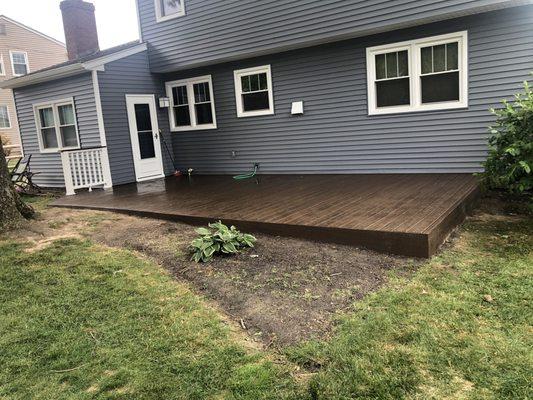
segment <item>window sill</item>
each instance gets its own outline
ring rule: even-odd
[[[186,15],[185,12],[180,12],[182,13],[178,13],[166,16],[160,17],[156,17],[156,23],[160,23],[164,22],[181,17],[185,16]]]
[[[190,126],[184,127],[171,127],[170,131],[173,132],[181,132],[198,131],[209,130],[213,130],[217,129],[217,125],[215,124],[213,125],[203,125],[194,127]]]
[[[414,113],[434,111],[459,110],[457,109],[468,109],[468,102],[456,102],[454,103],[437,103],[425,105],[414,107],[392,107],[380,109],[375,109],[369,110],[368,114],[369,116],[382,115],[400,114],[409,113]]]
[[[60,154],[60,153],[65,151],[80,150],[80,147],[78,146],[76,147],[68,147],[62,148],[44,149],[40,149],[40,153],[43,154],[49,154],[56,153]]]
[[[259,116],[274,115],[274,110],[260,110],[262,111],[244,112],[238,112],[237,115],[238,118],[255,117]]]

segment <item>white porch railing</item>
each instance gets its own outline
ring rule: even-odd
[[[88,188],[91,192],[93,187],[102,186],[105,188],[111,187],[111,179],[107,149],[106,147],[101,147],[77,150],[62,151],[61,156],[65,181],[66,195],[74,195],[76,189]]]

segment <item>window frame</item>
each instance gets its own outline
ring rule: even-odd
[[[372,47],[366,48],[367,88],[368,115],[377,115],[424,111],[445,110],[468,108],[468,31],[461,31],[452,33]],[[458,48],[459,95],[459,100],[430,103],[422,103],[422,88],[421,79],[422,75],[421,56],[421,51],[423,47],[435,46],[452,42],[458,42]],[[383,107],[377,107],[376,101],[377,99],[375,83],[376,82],[375,55],[408,49],[408,57],[410,88],[410,105]]]
[[[0,54],[0,65],[1,67],[0,76],[6,76],[6,70],[4,61],[3,56],[3,54]]]
[[[36,124],[40,153],[56,153],[67,150],[75,150],[81,147],[75,103],[73,97],[69,98],[59,99],[41,103],[33,104],[35,125]],[[77,142],[77,146],[63,146],[63,142],[61,136],[61,127],[58,108],[65,105],[72,105]],[[45,148],[42,136],[42,129],[44,129],[41,124],[39,109],[52,108],[53,111],[54,125],[58,147],[52,148]]]
[[[18,77],[26,75],[30,73],[30,67],[28,55],[29,54],[25,51],[19,50],[9,50],[10,56],[12,72],[12,73],[14,77]],[[26,74],[16,74],[14,65],[15,65],[14,61],[13,56],[15,53],[24,54],[26,69],[27,70]]]
[[[234,70],[234,82],[236,102],[237,116],[239,118],[260,116],[269,115],[274,115],[275,111],[274,104],[273,89],[271,69],[271,65],[265,65],[244,69]],[[267,78],[269,105],[269,109],[252,111],[244,111],[242,97],[243,94],[241,77],[249,75],[259,74],[261,73],[266,73]]]
[[[9,126],[5,127],[1,127],[0,125],[0,130],[7,130],[12,129],[12,124],[9,109],[9,105],[7,104],[0,104],[0,107],[5,107],[6,109],[7,117],[9,125]]]
[[[180,12],[168,15],[163,15],[163,11],[161,8],[161,0],[154,0],[155,11],[156,21],[158,23],[181,17],[186,15],[185,8],[185,0],[181,0],[181,10]]]
[[[169,116],[170,130],[174,132],[217,129],[216,109],[215,104],[215,99],[211,75],[202,76],[166,82],[165,81],[166,93],[170,103],[169,110]],[[194,91],[194,85],[200,83],[208,83],[210,92],[211,106],[213,121],[211,124],[204,124],[198,125],[196,115]],[[187,95],[189,114],[191,124],[188,126],[177,126],[173,109],[175,108],[172,89],[180,86],[187,86]]]

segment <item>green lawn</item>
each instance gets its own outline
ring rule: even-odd
[[[265,399],[296,398],[295,386],[286,370],[266,360],[264,356],[248,352],[233,340],[222,320],[183,285],[177,284],[156,265],[139,259],[127,251],[101,249],[86,242],[71,240],[57,242],[45,250],[31,254],[24,252],[21,245],[6,243],[0,244],[0,399],[226,399]]]
[[[395,279],[390,288],[382,290],[357,305],[357,311],[341,320],[336,337],[328,343],[310,343],[289,352],[292,359],[304,365],[322,365],[321,371],[311,384],[311,390],[319,399],[533,399],[533,253],[532,218],[513,221],[469,222],[456,248],[447,250],[419,270],[412,280]]]
[[[392,278],[389,285],[355,305],[354,310],[339,320],[334,336],[328,342],[311,342],[285,350],[285,357],[305,370],[315,372],[310,379],[295,376],[293,365],[275,360],[279,358],[272,349],[257,353],[244,346],[223,322],[222,318],[184,285],[176,282],[160,267],[125,250],[111,250],[94,245],[87,241],[63,240],[37,252],[24,252],[24,244],[7,241],[0,242],[0,399],[365,399],[533,399],[531,383],[533,379],[533,243],[531,218],[502,218],[498,216],[469,222],[454,246],[424,265],[410,278]]]

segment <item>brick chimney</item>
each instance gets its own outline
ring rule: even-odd
[[[63,0],[60,4],[60,8],[62,12],[64,29],[66,40],[67,51],[69,60],[74,60],[84,56],[98,51],[99,47],[95,15],[95,8],[93,4],[82,0]]]

